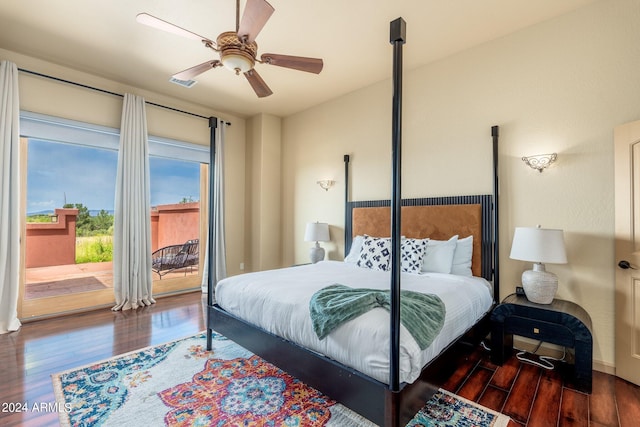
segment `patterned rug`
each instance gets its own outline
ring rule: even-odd
[[[91,365],[52,375],[57,406],[66,410],[59,411],[62,426],[229,426],[299,426],[372,427],[372,423],[217,333],[213,335],[213,352],[206,351],[206,338],[203,334],[125,354]],[[506,426],[510,418],[440,389],[407,426]]]

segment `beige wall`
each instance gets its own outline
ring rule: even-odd
[[[251,213],[247,221],[248,236],[247,243],[251,254],[246,266],[247,270],[256,271],[282,267],[281,245],[281,118],[265,114],[261,114],[247,120],[247,144],[248,148],[246,162],[247,166],[247,211]]]
[[[590,313],[594,327],[594,361],[604,368],[614,365],[613,127],[640,118],[640,25],[640,10],[637,0],[614,0],[601,2],[415,70],[404,70],[403,172],[403,197],[491,193],[491,125],[501,126],[499,157],[501,182],[501,298],[513,291],[528,263],[508,259],[514,227],[541,225],[565,230],[569,264],[547,266],[560,277],[558,297],[578,302]],[[304,224],[315,219],[331,223],[332,242],[325,245],[332,260],[343,257],[343,154],[352,154],[353,200],[390,197],[391,82],[385,81],[289,117],[283,121],[283,251],[285,264],[307,261],[308,244],[303,241]],[[520,157],[557,151],[558,161],[542,174],[528,168]],[[315,182],[326,178],[337,180],[337,185],[326,193]],[[409,39],[404,49],[405,57],[410,56],[413,42]],[[406,17],[408,26],[419,24]]]
[[[244,229],[245,153],[245,120],[240,118],[211,110],[205,107],[188,103],[64,67],[55,64],[5,50],[0,49],[0,58],[12,61],[20,68],[95,87],[120,94],[127,92],[142,96],[148,101],[198,114],[206,117],[216,116],[232,123],[226,134],[225,170],[226,192],[237,197],[229,197],[225,210],[228,245],[227,260],[229,274],[238,274],[240,263],[244,261]],[[20,108],[24,110],[102,125],[119,128],[121,119],[122,97],[107,94],[20,72],[19,76]],[[208,120],[199,118],[152,106],[147,106],[148,130],[150,134],[205,145],[209,144]]]

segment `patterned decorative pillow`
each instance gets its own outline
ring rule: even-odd
[[[389,269],[389,264],[391,248],[390,238],[378,238],[365,235],[357,264],[359,267],[368,268],[373,270],[388,271]]]
[[[406,238],[402,240],[401,249],[401,271],[409,273],[420,273],[423,265],[423,259],[425,255],[427,246],[429,239],[412,239]]]

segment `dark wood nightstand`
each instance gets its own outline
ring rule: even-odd
[[[491,317],[491,361],[500,366],[513,354],[513,334],[567,347],[574,350],[574,365],[573,369],[575,385],[578,390],[591,393],[592,387],[592,345],[591,320],[587,312],[580,306],[572,302],[558,299],[554,299],[551,304],[546,305],[530,302],[524,295],[510,294],[493,311]]]

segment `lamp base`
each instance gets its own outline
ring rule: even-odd
[[[319,246],[318,242],[317,241],[315,246],[310,248],[310,257],[311,263],[315,264],[316,263],[325,259],[325,249]]]
[[[525,271],[522,276],[522,283],[526,297],[529,301],[540,304],[550,304],[554,299],[558,286],[558,280],[556,275],[545,270],[544,264],[536,263],[538,264],[534,264],[534,269]]]

